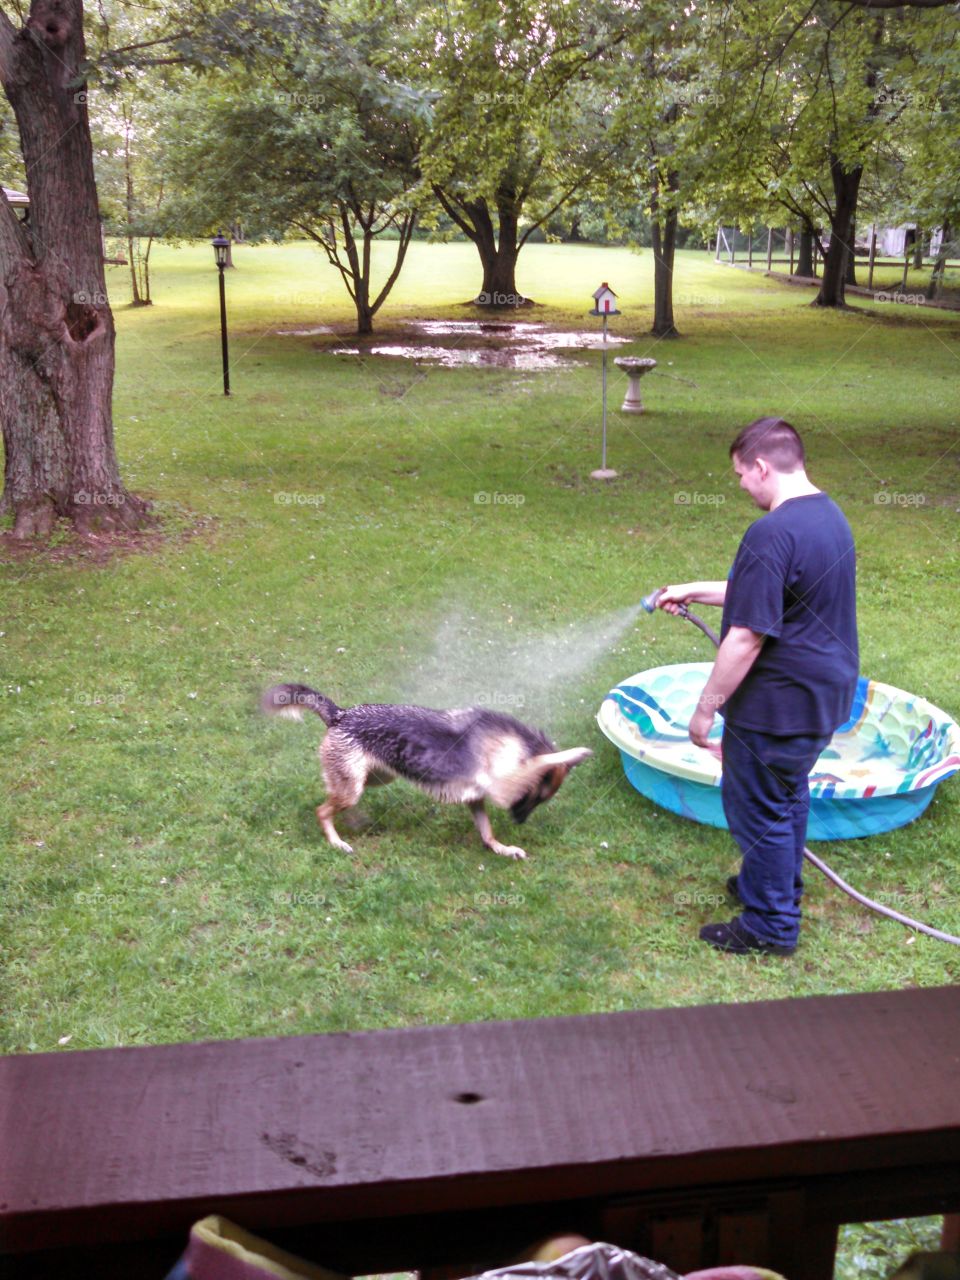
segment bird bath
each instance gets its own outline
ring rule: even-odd
[[[657,360],[649,358],[625,356],[615,358],[614,363],[623,369],[628,377],[628,387],[625,398],[621,407],[621,412],[641,414],[645,411],[641,400],[639,386],[641,377],[657,366]]]

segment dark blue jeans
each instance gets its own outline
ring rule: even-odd
[[[803,855],[809,811],[808,774],[832,735],[778,736],[726,724],[722,740],[723,764],[721,786],[723,807],[728,826],[744,857],[737,885],[743,908],[740,916],[745,926],[762,940],[781,945],[795,945],[799,934]]]

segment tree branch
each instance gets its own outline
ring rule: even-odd
[[[440,186],[432,183],[432,190],[446,213],[465,234],[476,244],[479,238],[475,228],[456,210],[452,202]]]

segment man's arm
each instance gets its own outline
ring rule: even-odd
[[[745,627],[732,626],[719,647],[713,668],[699,699],[698,706],[690,722],[689,735],[692,741],[700,747],[708,747],[707,739],[717,711],[729,698],[743,681],[760,652],[766,637]]]
[[[666,587],[658,601],[658,606],[673,614],[677,612],[676,606],[680,604],[698,603],[723,607],[727,588],[727,580],[683,583]]]

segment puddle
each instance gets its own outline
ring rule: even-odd
[[[335,332],[330,326],[320,325],[321,326],[299,329],[286,329],[273,331],[275,335],[282,336],[300,336],[331,335]]]
[[[410,330],[423,335],[422,341],[401,343],[384,342],[366,347],[340,347],[329,350],[328,354],[357,356],[362,355],[431,362],[441,367],[480,366],[535,371],[568,367],[575,356],[560,353],[603,349],[602,333],[597,330],[571,332],[546,330],[543,325],[532,322],[465,321],[428,321],[411,322],[404,336],[411,337]],[[607,348],[631,342],[632,337],[608,334]]]
[[[480,366],[526,370],[541,370],[568,367],[571,362],[568,358],[545,351],[527,351],[490,348],[476,349],[393,345],[371,346],[361,353],[360,348],[336,348],[329,353],[340,356],[380,356],[432,363],[440,367]]]

